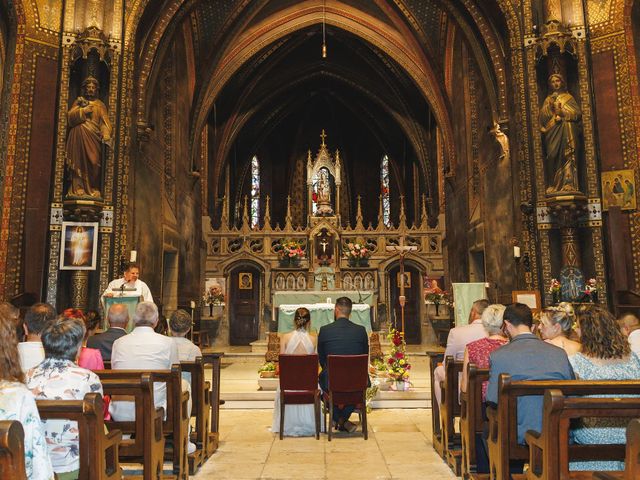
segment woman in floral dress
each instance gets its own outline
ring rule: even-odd
[[[24,441],[26,476],[30,480],[53,480],[54,474],[48,454],[43,428],[33,395],[23,383],[23,373],[19,361],[17,346],[15,323],[9,316],[0,315],[0,368],[0,420],[6,420],[19,421],[22,425],[24,433]]]

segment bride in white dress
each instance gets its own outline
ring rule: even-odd
[[[294,318],[294,324],[295,330],[285,334],[281,337],[280,344],[280,353],[287,354],[311,354],[316,351],[317,341],[317,336],[308,334],[308,328],[310,324],[310,313],[308,309],[304,308],[298,308],[295,313]],[[285,405],[285,412],[284,435],[289,436],[315,436],[315,428],[314,407],[312,403],[307,405]],[[271,431],[278,434],[280,427],[280,390],[278,386],[275,399]]]

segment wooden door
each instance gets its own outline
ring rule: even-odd
[[[229,314],[230,332],[229,345],[247,345],[259,339],[259,324],[260,320],[259,301],[261,276],[259,270],[253,267],[242,266],[235,269],[230,276],[230,309]]]
[[[404,292],[406,299],[404,310],[405,330],[405,340],[407,344],[421,344],[421,333],[420,302],[422,299],[422,284],[421,277],[418,271],[414,268],[405,264],[405,276],[409,281],[410,285],[405,284]],[[400,291],[398,279],[400,268],[397,264],[389,270],[389,275],[392,311],[392,318],[388,319],[400,331],[401,327],[402,310],[399,301]]]

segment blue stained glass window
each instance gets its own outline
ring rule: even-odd
[[[251,214],[251,228],[259,228],[260,199],[260,179],[259,162],[257,156],[254,155],[251,161],[251,206],[250,210]]]
[[[389,227],[391,226],[390,209],[389,184],[389,159],[387,155],[382,156],[380,172],[381,170],[381,187],[383,218],[383,222],[385,226]]]

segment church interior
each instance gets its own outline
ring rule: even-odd
[[[459,440],[441,435],[432,374],[442,356],[450,329],[467,323],[472,301],[485,297],[490,304],[527,303],[535,313],[562,303],[599,305],[616,317],[640,312],[640,217],[636,182],[640,175],[640,1],[625,0],[0,0],[0,299],[23,309],[43,301],[60,313],[66,309],[97,310],[106,319],[116,280],[135,265],[163,320],[182,308],[193,318],[192,338],[215,368],[205,374],[217,397],[207,397],[222,432],[192,470],[202,478],[338,478],[348,470],[353,478],[424,478],[425,469],[433,469],[432,478],[484,478],[460,465]],[[251,426],[271,422],[264,399],[274,402],[277,377],[247,406],[258,387],[256,369],[278,360],[282,335],[293,330],[298,307],[310,309],[312,333],[333,322],[338,297],[353,301],[351,321],[366,328],[372,357],[387,358],[397,330],[415,362],[412,383],[396,402],[381,390],[370,418],[376,448],[343,433],[321,446],[322,458],[307,472],[269,466],[270,450],[286,466],[286,454],[313,452],[315,439],[286,451],[262,426],[241,440]],[[330,447],[342,441],[351,456],[362,450],[376,468],[363,470],[329,467]],[[242,476],[216,455],[241,461],[233,442],[265,452]],[[390,455],[396,441],[422,459],[410,469]],[[439,416],[457,415],[445,408]]]

